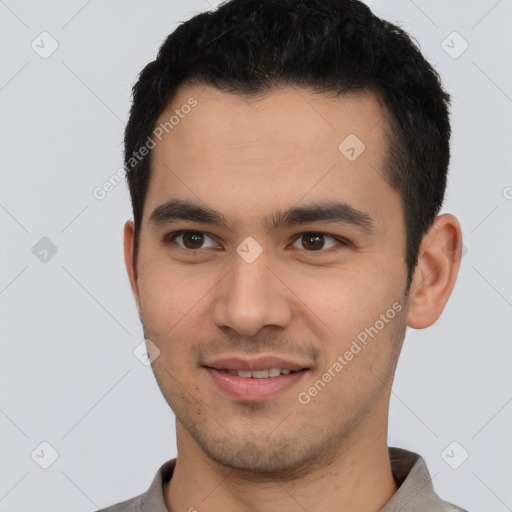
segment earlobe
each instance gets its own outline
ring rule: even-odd
[[[134,243],[135,235],[134,222],[130,220],[127,220],[124,226],[124,256],[125,264],[130,283],[130,284],[135,301],[139,316],[141,315],[140,310],[139,292],[137,282],[138,277],[134,252]]]
[[[420,329],[430,326],[439,318],[453,290],[459,270],[462,253],[462,234],[460,225],[456,217],[450,214],[443,214],[435,218],[434,223],[424,237],[422,241],[418,257],[418,261],[410,288],[407,322],[408,327]]]

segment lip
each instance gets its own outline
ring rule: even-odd
[[[216,359],[202,365],[206,367],[219,370],[225,369],[230,370],[255,371],[273,368],[286,369],[293,371],[297,371],[307,369],[307,365],[285,360],[281,358],[272,356],[265,356],[252,359],[237,357],[228,357]]]
[[[282,375],[270,378],[248,378],[236,376],[215,368],[207,367],[205,369],[209,374],[211,378],[218,388],[230,397],[240,400],[253,402],[264,401],[288,389],[299,382],[309,370],[305,368],[286,375]],[[239,367],[231,369],[243,369]],[[283,368],[281,365],[276,368]],[[277,366],[269,366],[274,368]]]

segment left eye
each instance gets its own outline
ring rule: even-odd
[[[294,247],[297,248],[306,248],[310,252],[316,252],[333,247],[337,245],[348,245],[343,240],[337,239],[330,235],[325,234],[320,232],[308,232],[300,235],[300,236],[294,244],[294,245],[301,242],[302,247]],[[330,246],[326,246],[324,240],[327,238],[333,241]]]

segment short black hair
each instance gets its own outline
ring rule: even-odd
[[[385,156],[385,180],[400,194],[405,222],[406,238],[407,292],[410,286],[423,236],[431,226],[443,203],[450,155],[449,95],[443,88],[438,74],[422,55],[417,43],[399,27],[375,16],[367,5],[357,0],[228,0],[215,10],[198,14],[178,26],[160,47],[157,58],[143,69],[133,89],[133,101],[125,133],[125,164],[135,223],[135,259],[138,251],[141,220],[150,176],[151,153],[145,158],[134,158],[152,136],[158,117],[169,104],[179,85],[185,82],[204,84],[225,92],[259,97],[277,87],[291,85],[305,88],[315,92],[339,95],[362,92],[373,92],[381,104],[385,120],[388,152]]]

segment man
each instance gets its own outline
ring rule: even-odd
[[[422,330],[438,320],[454,286],[460,263],[462,238],[460,226],[454,215],[438,215],[444,195],[449,157],[449,99],[435,72],[403,30],[374,16],[368,7],[356,0],[232,0],[179,26],[162,45],[156,60],[144,68],[134,89],[133,104],[125,136],[125,161],[135,220],[125,223],[125,260],[156,380],[176,417],[178,457],[161,465],[147,493],[103,510],[156,512],[309,511],[461,511],[435,495],[424,460],[415,453],[387,446],[388,409],[392,382],[407,326]]]

